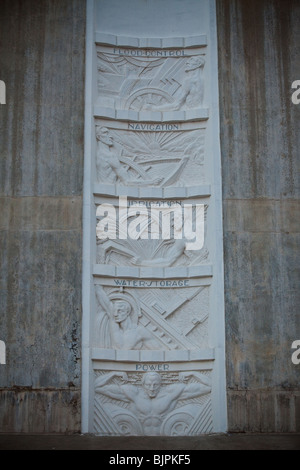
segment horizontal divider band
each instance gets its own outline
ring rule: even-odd
[[[93,348],[91,352],[92,355],[91,360],[111,361],[128,362],[132,362],[136,363],[143,362],[153,363],[160,362],[164,363],[169,362],[202,361],[213,361],[215,358],[214,349],[205,349],[166,351],[160,351],[156,350],[152,351],[148,350],[119,350],[111,349]]]
[[[196,186],[184,187],[174,187],[158,188],[152,187],[144,188],[146,187],[127,186],[111,184],[106,184],[96,183],[94,186],[94,195],[98,196],[109,196],[113,197],[126,196],[130,198],[157,199],[183,199],[201,197],[207,197],[211,195],[211,187],[209,184]]]
[[[170,279],[187,279],[195,278],[212,277],[213,273],[213,269],[211,264],[207,264],[184,267],[186,266],[172,267],[145,267],[117,266],[101,264],[94,264],[93,269],[93,276],[100,276],[116,278],[139,279],[161,279],[165,280]],[[171,284],[164,287],[173,287]],[[145,287],[141,285],[140,287]]]

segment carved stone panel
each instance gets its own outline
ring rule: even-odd
[[[143,240],[137,239],[119,240],[115,240],[106,240],[102,241],[98,240],[97,251],[97,263],[102,264],[111,264],[119,266],[144,266],[159,267],[182,266],[191,266],[201,264],[205,264],[209,262],[209,255],[208,250],[204,247],[197,251],[186,250],[186,239],[172,240]]]
[[[104,435],[177,436],[225,431],[226,414],[223,366],[222,227],[217,89],[217,49],[213,0],[187,0],[186,13],[182,16],[182,2],[173,0],[141,2],[137,0],[108,2],[103,0],[87,0],[89,13],[87,44],[86,133],[84,223],[88,228],[85,233],[83,264],[84,268],[83,398],[84,431]],[[149,12],[154,4],[159,8],[168,6],[169,17],[164,17],[161,27],[162,38],[149,33]],[[139,34],[134,23],[126,30],[125,23],[133,18],[142,22],[148,33]],[[175,22],[177,36],[173,36]]]
[[[106,107],[140,111],[174,111],[197,108],[203,106],[204,90],[205,48],[185,49],[141,49],[101,46],[97,46],[98,94],[97,104]]]
[[[184,436],[212,432],[211,392],[211,378],[209,372],[203,371],[145,372],[144,373],[119,371],[96,371],[94,384],[95,390],[94,411],[94,431],[102,435]]]
[[[118,123],[104,122],[100,119],[95,119],[95,132],[97,143],[96,168],[97,183],[106,184],[117,184],[125,186],[152,186],[160,188],[171,186],[194,186],[207,183],[208,179],[205,169],[205,126],[199,122],[198,127],[193,122],[189,125],[179,122],[166,124],[162,123],[141,123],[129,122],[124,124]]]
[[[96,259],[98,264],[107,265],[156,268],[163,267],[190,266],[210,263],[209,254],[207,247],[207,213],[209,209],[208,204],[203,203],[205,199],[201,198],[186,201],[182,200],[136,200],[121,198],[127,204],[121,205],[120,199],[114,199],[98,198],[96,208],[97,221],[96,234],[97,252]]]
[[[164,289],[156,288],[118,288],[103,286],[96,283],[95,287],[98,304],[94,330],[94,345],[101,348],[129,350],[177,350],[204,349],[208,348],[209,286]]]

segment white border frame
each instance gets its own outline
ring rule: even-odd
[[[93,269],[93,260],[94,239],[92,231],[95,203],[93,193],[94,183],[91,179],[93,172],[93,145],[92,141],[94,116],[93,91],[95,87],[95,74],[93,68],[96,52],[95,40],[96,36],[94,21],[95,17],[95,0],[86,0],[86,42],[85,107],[84,160],[83,200],[83,250],[82,273],[82,390],[81,400],[82,420],[81,430],[83,434],[92,432],[93,422],[91,401],[93,396],[93,376],[91,334],[91,317],[90,312],[94,302],[92,294],[94,288]],[[212,406],[213,422],[215,426],[213,433],[227,432],[226,366],[225,361],[225,315],[224,292],[222,198],[221,154],[220,147],[220,138],[216,139],[211,134],[210,139],[212,146],[213,161],[212,166],[212,199],[214,207],[216,240],[215,251],[211,253],[213,265],[213,291],[219,294],[211,297],[212,322],[210,326],[212,346],[214,350],[215,358],[213,366]],[[210,20],[208,41],[211,56],[210,65],[210,132],[216,134],[220,137],[219,116],[218,65],[217,33],[215,0],[208,0],[210,9]]]

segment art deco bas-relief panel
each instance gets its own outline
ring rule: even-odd
[[[101,348],[128,350],[185,350],[204,349],[208,348],[209,286],[172,288],[162,289],[150,286],[155,282],[145,281],[146,288],[116,288],[99,285],[95,285],[96,294],[98,303],[94,326],[94,345]]]
[[[86,430],[101,435],[125,435],[158,436],[195,435],[225,430],[214,420],[221,414],[215,368],[217,361],[215,333],[218,303],[216,290],[222,283],[215,284],[216,237],[221,233],[219,223],[214,224],[216,181],[214,177],[214,142],[219,136],[212,133],[211,118],[212,114],[211,59],[212,43],[209,36],[210,0],[188,0],[203,18],[200,23],[208,30],[191,32],[189,37],[142,38],[116,35],[111,31],[104,33],[92,26],[93,49],[90,53],[91,76],[90,113],[86,122],[92,144],[89,148],[90,167],[89,180],[92,197],[88,215],[92,227],[89,243],[90,264],[86,271],[90,310],[84,343],[88,345],[84,360],[90,362],[85,374],[89,398]],[[164,236],[162,219],[170,221],[170,236]],[[187,235],[187,226],[196,236],[197,244],[191,248],[191,240]],[[125,211],[120,211],[120,200],[126,198]],[[91,12],[90,25],[96,25]],[[102,0],[89,3],[102,5]],[[125,2],[119,2],[120,12]],[[187,206],[193,207],[193,212],[188,212]],[[97,21],[101,18],[99,6]]]
[[[205,246],[199,250],[186,250],[186,240],[184,238],[176,240],[144,240],[138,239],[116,240],[97,240],[97,263],[117,266],[154,267],[164,267],[191,266],[209,263],[209,253]]]
[[[118,207],[114,206],[114,211],[111,216],[97,216],[96,238],[97,248],[96,260],[98,264],[121,266],[142,267],[150,267],[154,268],[163,267],[192,266],[209,263],[209,253],[206,247],[207,241],[207,215],[208,207],[201,199],[186,207],[184,201],[155,201],[148,201],[140,200],[127,203],[124,216],[118,212]],[[105,214],[106,204],[105,199],[103,204],[95,206],[101,209],[101,214]],[[188,227],[192,227],[192,232],[189,233]],[[168,232],[167,236],[162,235]],[[198,212],[194,211],[196,207]]]
[[[205,48],[180,50],[156,49],[139,50],[114,47],[97,46],[98,92],[97,104],[104,107],[141,111],[175,111],[202,107],[204,94],[204,84],[203,73],[205,66]]]
[[[176,52],[161,50],[136,51],[136,55],[124,55],[126,50],[97,45],[98,94],[96,105],[100,107],[143,112],[152,117],[151,121],[117,121],[94,117],[96,148],[94,181],[98,192],[105,196],[105,188],[115,195],[126,195],[125,187],[142,188],[147,195],[147,188],[174,188],[174,194],[181,188],[193,187],[193,194],[201,198],[201,185],[210,184],[209,166],[206,160],[206,121],[155,122],[153,118],[159,112],[174,112],[196,108],[203,106],[205,49]],[[95,284],[96,310],[93,320],[93,346],[105,357],[101,351],[174,351],[177,359],[190,357],[189,352],[209,349],[208,329],[209,315],[209,285],[201,285],[167,289],[156,287],[149,278],[142,289]],[[94,429],[99,434],[168,435],[191,435],[212,430],[209,372],[185,372],[163,373],[139,373],[112,371],[97,371],[95,377]],[[205,244],[207,203],[204,212],[204,243],[199,250],[186,250],[187,240],[179,234],[175,215],[171,237],[166,239],[143,236],[150,230],[148,221],[139,225],[139,235],[134,237],[100,237],[97,230],[96,262],[100,265],[127,267],[151,267],[154,271],[159,268],[197,265],[209,262],[209,254]],[[156,201],[151,203],[173,205],[174,200]],[[145,204],[146,211],[147,202],[137,198],[140,209]],[[116,219],[117,234],[122,223]],[[188,200],[179,202],[181,212],[183,206]],[[161,229],[160,222],[156,221],[157,231]]]
[[[190,126],[179,123],[168,124],[140,123],[128,123],[127,129],[121,128],[110,128],[103,124],[100,119],[95,119],[95,131],[97,142],[96,169],[97,182],[107,184],[119,184],[125,186],[152,186],[157,187],[180,186],[194,186],[204,184],[207,180],[204,157],[205,135],[205,126],[195,128],[195,124]]]
[[[108,372],[96,371],[94,384],[95,390],[95,401],[94,428],[100,435],[158,435],[167,436],[194,435],[212,432],[211,403],[210,395],[211,389],[210,373],[197,371],[163,372],[147,372],[143,373],[135,372],[115,371]]]

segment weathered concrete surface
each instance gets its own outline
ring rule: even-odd
[[[300,338],[299,293],[300,242],[299,189],[300,106],[292,104],[292,82],[300,78],[300,4],[298,0],[217,0],[219,48],[219,73],[221,128],[221,142],[224,212],[224,233],[227,379],[229,431],[292,432],[300,429],[300,365],[294,365],[291,360],[291,343]]]
[[[85,30],[85,0],[2,0],[0,10],[0,74],[6,85],[6,105],[0,105],[0,208],[1,212],[0,237],[1,280],[0,285],[0,339],[5,341],[7,349],[7,365],[0,365],[0,432],[78,432],[80,428],[81,274],[83,143]]]
[[[184,437],[166,437],[162,436],[158,437],[102,437],[90,435],[66,435],[62,436],[46,435],[0,435],[0,450],[101,450],[108,451],[101,454],[101,463],[102,467],[108,462],[111,456],[115,456],[117,452],[124,451],[118,456],[137,455],[142,456],[146,459],[157,451],[161,451],[168,450],[171,455],[182,454],[182,450],[198,451],[201,450],[300,450],[300,434],[295,434],[291,433],[287,434],[250,434],[244,433],[242,434],[221,434]],[[191,452],[191,464],[197,464],[200,456],[195,452]],[[148,450],[154,452],[144,453],[129,453],[131,450],[142,451]],[[171,451],[180,451],[175,453]]]

